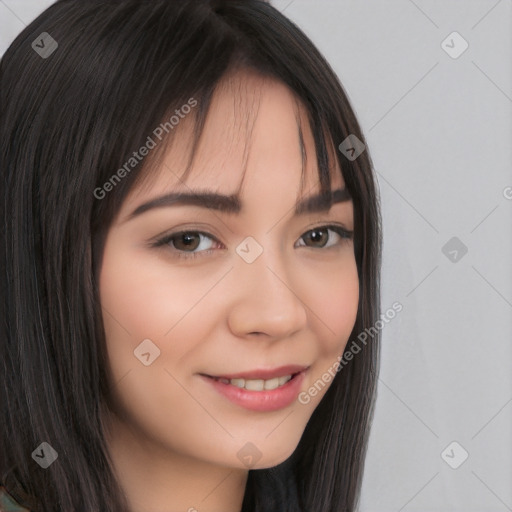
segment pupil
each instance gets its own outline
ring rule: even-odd
[[[325,238],[326,231],[322,230],[315,230],[311,232],[311,238],[313,242],[321,242],[323,238]]]
[[[199,240],[198,236],[190,233],[184,233],[175,241],[175,245],[178,249],[182,248],[189,249],[193,249],[197,248]]]

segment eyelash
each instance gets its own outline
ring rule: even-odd
[[[174,239],[184,234],[190,233],[202,235],[220,244],[217,238],[210,234],[199,230],[188,229],[168,234],[150,243],[150,247],[154,248],[163,247],[170,244]],[[333,231],[341,237],[341,241],[336,244],[338,246],[343,243],[353,239],[353,231],[348,230],[338,225],[323,225],[309,229],[299,238],[301,239],[311,232],[329,230]],[[198,257],[202,257],[213,252],[215,249],[208,249],[197,252],[184,251],[171,247],[176,257],[186,259],[194,259]],[[325,249],[331,249],[334,246],[330,246]],[[324,249],[324,247],[320,247],[317,249]],[[303,247],[310,247],[304,245]],[[315,247],[311,247],[310,248],[315,249]]]

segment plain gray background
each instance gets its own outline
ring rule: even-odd
[[[382,302],[383,312],[398,300],[404,309],[384,327],[381,372],[376,413],[364,478],[361,512],[512,512],[512,220],[512,0],[462,0],[458,1],[396,0],[377,2],[334,0],[275,0],[274,5],[292,19],[312,38],[337,72],[359,118],[378,177],[383,211],[384,243]],[[28,23],[53,2],[45,0],[0,0],[0,53]]]

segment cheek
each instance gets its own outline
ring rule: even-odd
[[[343,353],[353,329],[357,317],[359,297],[359,281],[355,259],[351,257],[346,260],[344,265],[340,265],[332,268],[320,278],[317,274],[318,282],[316,286],[310,285],[311,292],[309,296],[312,313],[311,317],[316,326],[316,359],[304,384],[303,391],[298,398],[298,402],[311,414],[332,384],[336,373],[336,364]]]
[[[213,273],[196,277],[191,281],[189,273],[177,270],[173,272],[169,271],[169,264],[154,258],[141,259],[133,253],[127,257],[128,251],[117,250],[113,238],[111,245],[106,245],[100,277],[100,293],[110,372],[115,398],[114,406],[125,422],[135,427],[140,435],[171,447],[177,452],[190,448],[190,440],[194,440],[194,449],[198,457],[203,453],[211,452],[211,444],[226,445],[225,432],[214,422],[209,422],[204,409],[198,401],[193,399],[187,390],[190,384],[180,373],[187,360],[208,336],[209,325],[207,316],[210,309],[201,300],[219,278]],[[145,339],[151,340],[160,352],[158,357],[147,367],[133,353]],[[203,435],[207,424],[208,436]],[[155,349],[149,344],[149,352]]]
[[[313,315],[317,322],[323,324],[323,331],[327,335],[320,339],[320,349],[324,353],[335,357],[341,353],[351,333],[355,323],[358,309],[359,295],[359,282],[356,263],[353,256],[347,256],[343,264],[330,268],[326,268],[322,275],[322,278],[316,286],[311,285],[310,302]]]
[[[132,251],[115,251],[115,240],[105,248],[102,270],[100,276],[100,299],[103,310],[104,325],[109,350],[114,351],[121,350],[127,352],[126,344],[130,345],[132,350],[145,339],[152,339],[157,345],[161,339],[167,342],[173,339],[173,332],[179,331],[179,324],[189,321],[190,317],[194,317],[194,310],[218,279],[216,273],[205,273],[200,271],[193,274],[178,268],[172,271],[172,266],[167,262],[158,258],[146,258]],[[182,342],[173,346],[176,351],[173,355],[179,358],[181,350],[186,350]]]
[[[151,260],[139,258],[111,250],[107,246],[100,278],[100,299],[108,322],[108,317],[114,317],[118,324],[130,333],[147,337],[160,337],[172,327],[172,320],[182,313],[184,308],[194,298],[194,292],[192,288],[180,282],[180,276],[162,272],[157,264]]]

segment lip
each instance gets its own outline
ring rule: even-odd
[[[263,380],[276,377],[293,374],[292,379],[282,386],[273,390],[259,391],[252,391],[237,387],[231,384],[227,384],[212,377],[202,374],[199,376],[218,393],[240,407],[257,412],[270,412],[283,409],[295,402],[299,393],[308,367],[300,367],[302,370],[298,372],[289,372],[282,373],[284,368],[292,368],[290,367],[282,367],[282,368],[266,371],[261,371],[247,372],[233,377],[223,376],[219,378],[245,378],[244,375],[271,375]],[[280,372],[279,376],[276,372]]]

